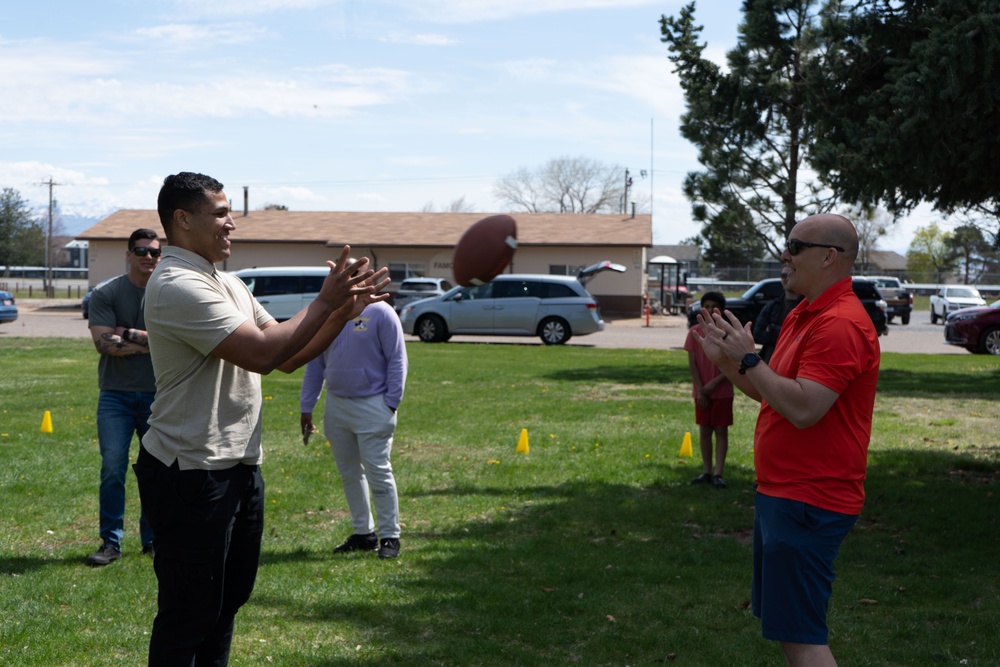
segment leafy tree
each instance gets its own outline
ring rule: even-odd
[[[915,232],[908,250],[906,254],[908,266],[908,271],[912,274],[916,273],[933,274],[933,282],[941,282],[945,274],[953,270],[956,264],[956,256],[950,246],[952,233],[942,231],[936,222],[926,226],[918,228]]]
[[[288,211],[289,209],[287,205],[272,203],[267,203],[260,209],[266,211]]]
[[[0,264],[6,273],[10,266],[27,265],[44,265],[46,233],[40,223],[34,216],[26,200],[23,199],[18,191],[12,188],[4,188],[0,193]]]
[[[894,216],[907,212],[926,200],[945,213],[969,209],[992,218],[994,226],[1000,213],[1000,180],[996,176],[1000,157],[1000,4],[995,0],[858,0],[830,15],[825,28],[831,45],[827,59],[828,80],[814,89],[817,103],[810,108],[817,128],[814,165],[842,198],[867,204],[883,203]]]
[[[513,210],[534,213],[621,213],[625,191],[625,182],[619,178],[623,171],[622,167],[605,165],[596,160],[580,157],[575,158],[563,157],[551,160],[543,166],[533,171],[523,167],[499,180],[495,185],[493,192],[495,197]]]
[[[957,261],[958,266],[963,275],[965,284],[970,284],[976,281],[984,271],[988,260],[986,256],[990,249],[990,245],[979,228],[971,224],[965,224],[955,229],[946,243],[953,256]]]
[[[702,56],[705,46],[698,41],[702,26],[695,25],[695,2],[683,7],[678,17],[660,17],[662,40],[667,44],[687,102],[687,111],[682,117],[681,134],[699,148],[699,160],[706,170],[687,174],[683,192],[693,203],[694,217],[713,231],[703,234],[710,243],[726,242],[727,246],[716,249],[720,256],[727,256],[750,237],[777,257],[796,220],[808,214],[828,211],[834,202],[821,184],[805,174],[815,133],[807,112],[811,91],[821,86],[811,80],[822,76],[822,35],[818,28],[821,16],[817,0],[745,0],[738,45],[727,54],[728,72]]]
[[[718,267],[738,267],[756,263],[764,257],[766,248],[758,235],[745,233],[753,224],[747,209],[740,207],[724,208],[714,215],[710,224],[705,225],[701,234],[705,242],[704,259]],[[705,211],[696,206],[695,217],[703,216]]]

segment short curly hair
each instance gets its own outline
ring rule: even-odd
[[[167,238],[170,239],[173,214],[178,209],[193,211],[205,198],[207,193],[217,193],[223,190],[223,184],[217,180],[204,174],[189,172],[181,172],[166,177],[159,193],[157,207],[160,220]]]

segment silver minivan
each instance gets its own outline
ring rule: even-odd
[[[264,267],[238,270],[232,273],[243,281],[257,300],[273,318],[279,321],[290,319],[315,299],[321,288],[324,280],[330,271],[325,267]]]
[[[405,333],[415,335],[425,342],[442,342],[457,334],[525,336],[539,336],[546,345],[563,344],[574,335],[584,335],[603,330],[605,324],[598,311],[597,303],[576,277],[568,276],[532,274],[502,274],[488,283],[472,287],[455,287],[441,296],[421,300],[404,307],[399,315]]]

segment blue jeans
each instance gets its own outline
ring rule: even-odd
[[[133,434],[137,434],[140,440],[148,429],[148,421],[154,396],[152,392],[101,390],[97,410],[97,428],[101,459],[99,499],[99,520],[100,536],[105,544],[110,544],[120,549],[124,530],[125,500],[125,483]],[[141,543],[147,545],[153,543],[153,533],[145,517],[145,512],[141,512],[139,524]]]

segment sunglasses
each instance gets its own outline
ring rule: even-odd
[[[844,248],[835,245],[815,243],[803,241],[796,239],[789,239],[786,244],[786,249],[790,255],[795,256],[804,248],[830,248],[838,250],[840,252],[845,252]]]
[[[157,248],[141,247],[137,246],[132,249],[132,251],[136,256],[140,257],[144,257],[147,255],[153,256],[151,257],[156,258],[161,257],[162,249]]]

